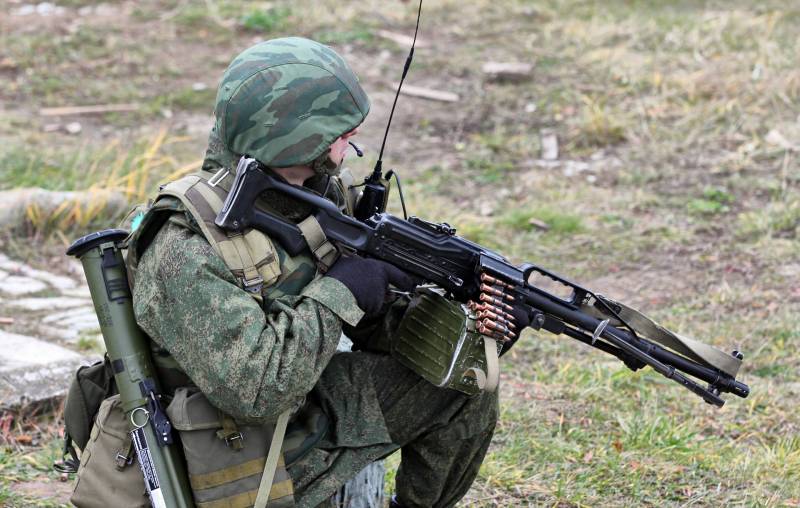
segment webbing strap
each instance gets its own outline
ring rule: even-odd
[[[470,375],[476,379],[476,383],[479,389],[483,391],[492,392],[496,390],[499,383],[499,361],[496,340],[485,336],[481,336],[484,342],[484,348],[487,368],[486,372],[478,368],[474,367],[467,369],[466,373]]]
[[[255,501],[254,508],[265,508],[269,499],[272,495],[271,490],[274,489],[273,482],[274,476],[280,460],[282,456],[281,449],[291,410],[285,410],[278,418],[275,427],[266,462],[264,466],[264,470],[258,490],[258,493]]]
[[[197,508],[248,508],[253,507],[257,498],[258,490],[253,490],[216,500],[196,503]],[[279,483],[274,484],[270,492],[270,507],[285,507],[294,506],[293,493],[293,486],[290,478]]]
[[[647,338],[689,358],[714,367],[735,378],[741,364],[741,360],[714,347],[696,340],[670,331],[638,311],[632,308],[603,296],[597,295],[613,308],[617,306],[619,316],[635,330],[637,334]],[[582,310],[596,317],[603,319],[611,318],[611,323],[617,326],[621,324],[606,310],[593,305],[583,305]]]
[[[130,432],[125,432],[125,438],[121,446],[117,451],[114,458],[115,466],[118,471],[122,471],[125,467],[131,463],[133,456],[133,440]]]
[[[224,202],[211,188],[206,185],[199,185],[195,187],[195,188],[209,204],[214,211],[217,212],[223,208]]]
[[[249,248],[245,236],[239,233],[224,232],[227,240],[216,241],[215,244],[220,255],[232,271],[241,271],[242,274],[240,278],[243,288],[257,300],[261,301],[261,290],[265,280],[260,274],[257,267],[257,260]],[[210,186],[202,184],[196,185],[201,181],[201,177],[193,177],[179,180],[170,186],[175,185],[174,190],[184,197],[190,188],[195,190],[215,214],[221,209],[224,203],[222,198]],[[205,221],[198,221],[205,234],[206,238],[214,238]],[[190,210],[196,217],[201,216],[199,210]]]
[[[226,445],[238,451],[244,449],[243,436],[239,430],[234,419],[230,415],[221,412],[222,429],[217,430],[216,434],[218,438],[224,441]]]
[[[229,466],[220,470],[202,474],[189,475],[189,479],[191,487],[196,490],[200,490],[212,488],[239,480],[262,472],[264,463],[265,457],[258,457],[258,458],[239,464],[233,466]]]
[[[160,191],[175,195],[183,195],[202,178],[196,175],[190,175],[168,184]]]
[[[313,215],[309,215],[306,219],[297,224],[306,241],[322,272],[325,272],[335,262],[338,257],[338,251],[327,239],[324,232],[316,219]]]
[[[476,379],[476,384],[480,390],[484,390],[486,385],[487,378],[485,372],[478,368],[474,367],[467,369],[466,373],[470,375]]]

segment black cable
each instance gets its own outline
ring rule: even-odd
[[[390,170],[387,174],[387,180],[394,176],[397,183],[399,195],[403,212],[404,218],[406,221],[408,218],[401,182],[398,174],[395,170]]]

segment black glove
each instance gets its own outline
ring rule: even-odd
[[[519,338],[523,330],[530,325],[532,318],[532,313],[530,308],[526,306],[517,304],[519,305],[513,305],[509,313],[513,316],[514,322],[517,328],[515,333],[516,335],[513,339],[503,344],[499,356],[501,356],[507,352],[516,342]]]
[[[402,290],[409,291],[415,287],[413,279],[405,272],[385,262],[374,259],[366,259],[359,256],[342,257],[327,271],[326,275],[343,283],[353,294],[359,307],[368,315],[375,314],[382,308],[389,283]]]

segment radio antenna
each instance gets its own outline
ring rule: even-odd
[[[387,124],[378,159],[376,163],[372,174],[370,178],[376,181],[381,178],[382,166],[382,159],[392,120],[402,85],[408,73],[413,58],[414,50],[418,32],[421,14],[422,0],[419,3],[417,19],[411,48],[405,62],[401,77],[392,106]]]
[[[413,57],[419,26],[421,14],[422,0],[420,0],[413,40],[409,53],[405,62],[400,81],[396,92],[387,123],[378,158],[372,173],[364,180],[362,193],[354,211],[354,217],[359,220],[364,221],[375,214],[384,212],[387,203],[388,193],[388,187],[382,179],[382,160],[393,116],[402,86],[410,68]],[[397,179],[404,215],[407,219],[405,204],[399,180]],[[387,175],[387,181],[392,175],[391,170]]]

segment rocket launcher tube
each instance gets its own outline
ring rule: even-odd
[[[133,311],[131,294],[127,279],[126,267],[118,243],[128,235],[125,230],[113,229],[90,234],[74,242],[67,251],[67,255],[78,257],[83,267],[105,344],[137,454],[137,458],[153,507],[188,508],[194,506],[181,451],[172,443],[171,428],[159,400],[160,389],[147,340],[136,323]]]

